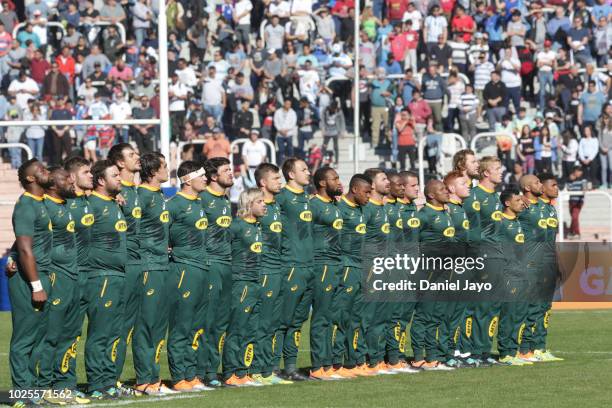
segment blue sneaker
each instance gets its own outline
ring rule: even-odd
[[[223,385],[219,380],[215,379],[214,379],[210,381],[206,383],[205,382],[206,386],[213,388],[219,388],[223,387]]]

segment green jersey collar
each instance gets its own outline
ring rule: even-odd
[[[57,204],[61,204],[65,203],[65,200],[55,198],[46,194],[45,193],[44,198],[48,199]]]
[[[436,211],[444,211],[444,207],[441,207],[435,206],[429,203],[426,203],[426,207],[427,206],[435,210]]]
[[[93,190],[92,195],[97,197],[105,201],[111,201],[113,200],[112,197],[107,196],[102,194],[95,191],[94,192]]]
[[[37,201],[42,201],[44,198],[44,196],[38,196],[33,194],[26,191],[26,192],[23,193],[24,196],[29,197]]]

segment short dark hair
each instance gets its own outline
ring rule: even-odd
[[[256,169],[254,173],[254,177],[258,187],[261,187],[261,181],[267,174],[272,173],[276,173],[280,172],[280,171],[279,167],[273,164],[269,163],[261,163]]]
[[[320,184],[327,176],[327,175],[330,171],[334,171],[334,169],[328,166],[325,166],[318,169],[317,170],[314,174],[313,179],[313,183],[315,188],[320,188]]]
[[[118,161],[123,160],[123,151],[128,148],[134,150],[133,146],[131,144],[127,143],[119,143],[111,147],[107,156],[107,159],[114,163],[113,164],[117,165]]]
[[[100,179],[104,179],[107,169],[116,165],[109,159],[101,160],[94,163],[92,167],[91,171],[93,178],[93,182],[94,188],[100,186]]]
[[[516,187],[508,187],[501,192],[500,197],[501,204],[502,204],[505,209],[507,207],[505,203],[513,196],[518,195],[522,194],[521,193]]]
[[[372,184],[372,179],[365,174],[359,173],[354,175],[353,175],[349,183],[349,191],[352,191],[353,188],[362,183],[370,185]]]
[[[377,175],[385,172],[380,168],[370,168],[365,170],[364,174],[367,176],[373,181]]]
[[[557,180],[557,177],[551,173],[545,172],[538,174],[537,176],[541,183],[543,184],[547,181],[552,180]]]
[[[403,178],[411,177],[419,179],[419,175],[416,172],[408,170],[404,170],[399,173],[399,175]]]
[[[224,157],[217,157],[207,160],[204,164],[204,168],[206,172],[206,177],[209,184],[213,177],[218,175],[218,169],[224,165],[229,165],[230,161]]]
[[[18,169],[18,179],[22,187],[25,188],[29,183],[27,179],[27,174],[30,167],[39,162],[38,158],[33,158],[28,160],[21,164],[21,165]]]
[[[80,156],[75,156],[65,161],[64,165],[64,169],[68,171],[68,172],[72,172],[77,170],[81,167],[90,165],[90,162],[84,158]]]
[[[165,159],[164,155],[158,152],[151,152],[142,156],[140,160],[141,160],[140,178],[144,182],[151,180],[156,172],[161,168],[162,163],[162,159]]]
[[[389,180],[390,179],[393,177],[400,177],[400,175],[396,170],[392,169],[389,169],[385,171],[386,174]]]
[[[202,168],[201,164],[196,162],[197,161],[186,161],[182,162],[177,171],[177,176],[180,178],[189,174]]]
[[[304,160],[297,157],[292,157],[285,160],[282,165],[282,174],[286,181],[290,181],[289,174],[289,173],[295,170],[295,166],[298,161],[302,161]]]

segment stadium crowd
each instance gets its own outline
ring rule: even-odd
[[[352,89],[354,46],[354,1],[229,1],[191,2],[174,0],[167,3],[170,110],[173,143],[198,141],[183,147],[181,154],[203,156],[235,154],[234,164],[242,164],[242,151],[229,152],[227,141],[250,136],[251,130],[275,143],[279,162],[289,156],[306,157],[312,167],[337,162],[343,134],[352,131],[353,93],[359,96],[361,137],[376,147],[376,153],[400,168],[414,168],[417,140],[427,136],[429,164],[434,166],[441,150],[440,132],[458,132],[469,142],[479,130],[500,131],[506,135],[497,137],[498,153],[508,173],[520,162],[524,173],[551,171],[567,179],[572,168],[579,164],[592,186],[610,186],[612,116],[609,55],[612,51],[612,12],[606,0],[488,1],[446,0],[375,0],[362,3],[359,43],[361,80],[357,92]],[[29,0],[24,3],[4,0],[0,17],[0,69],[1,79],[0,116],[7,119],[159,118],[157,1],[81,1]],[[158,147],[157,126],[47,128],[35,125],[24,128],[4,128],[4,139],[27,141],[37,157],[55,164],[77,147],[92,161],[104,156],[113,144],[130,140],[143,153]],[[17,149],[11,151],[12,164],[17,168],[22,158]],[[201,148],[200,142],[215,140],[213,148]],[[324,139],[316,145],[312,135],[320,131]],[[514,148],[510,134],[519,141]]]

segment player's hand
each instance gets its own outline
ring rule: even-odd
[[[32,303],[35,307],[39,308],[42,307],[47,300],[47,295],[44,289],[36,292],[32,292]]]
[[[121,206],[125,206],[127,203],[126,199],[120,194],[118,194],[115,199],[116,202]]]
[[[11,259],[10,258],[6,265],[5,272],[6,276],[9,278],[11,277],[16,273],[17,269],[17,265],[15,261]]]

